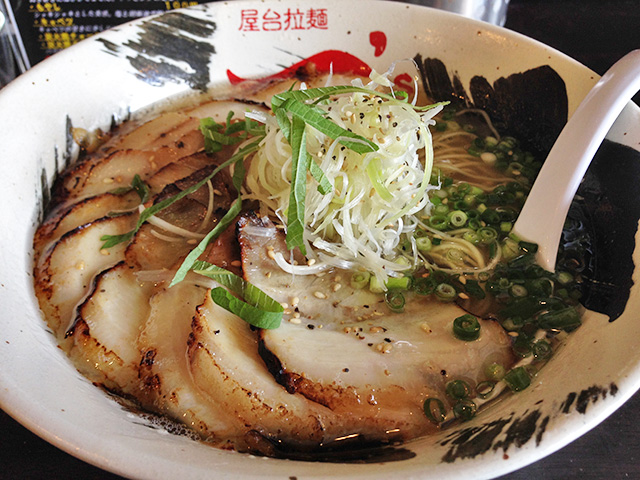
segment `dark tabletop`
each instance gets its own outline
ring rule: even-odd
[[[640,48],[640,2],[636,0],[511,0],[506,27],[541,41],[565,53],[601,74],[617,60],[631,50]],[[525,468],[501,478],[501,480],[550,479],[640,479],[640,394],[636,394],[632,399],[599,426],[556,453]],[[0,410],[0,480],[62,479],[113,480],[121,478],[89,465],[53,447],[21,426]],[[634,99],[640,104],[638,94]]]

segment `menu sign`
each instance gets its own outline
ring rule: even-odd
[[[26,66],[31,66],[47,57],[92,35],[117,25],[140,17],[204,3],[209,0],[48,0],[4,0],[6,8],[12,10],[23,50],[27,58],[23,59]]]

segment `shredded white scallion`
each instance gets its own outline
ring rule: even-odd
[[[421,112],[405,101],[382,98],[372,93],[354,93],[335,97],[316,105],[336,124],[375,143],[379,150],[370,153],[358,154],[313,128],[307,125],[307,151],[318,164],[333,187],[330,194],[319,193],[315,180],[308,176],[306,197],[304,241],[317,249],[325,265],[364,269],[377,276],[381,285],[401,271],[409,269],[411,265],[394,263],[401,233],[411,233],[418,224],[417,216],[429,214],[431,206],[427,192],[438,187],[429,184],[433,162],[432,138],[429,129],[441,107]],[[244,198],[259,201],[264,213],[278,216],[285,224],[291,185],[291,149],[273,116],[265,117],[266,135],[260,148],[250,161],[245,182]],[[376,81],[366,86],[372,90],[381,84],[391,86],[386,75],[377,74]],[[257,115],[251,115],[254,120],[263,119]]]

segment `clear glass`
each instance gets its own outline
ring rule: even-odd
[[[406,3],[417,4],[432,7],[457,13],[467,17],[501,26],[505,24],[507,15],[507,11],[509,0],[405,0]]]
[[[14,60],[13,54],[9,40],[9,28],[7,20],[1,0],[0,3],[0,89],[16,77],[16,66]]]

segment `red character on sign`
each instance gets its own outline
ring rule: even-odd
[[[328,18],[326,9],[309,9],[307,12],[307,25],[310,30],[314,28],[319,29],[328,29]]]
[[[281,17],[280,14],[270,9],[269,8],[263,16],[263,31],[278,31],[282,29],[282,24],[280,20]]]
[[[243,9],[241,12],[241,24],[239,30],[244,31],[259,31],[258,20],[258,11],[255,9]]]
[[[288,8],[285,17],[285,30],[305,30],[303,23],[304,19],[304,13],[298,9],[294,11]]]

